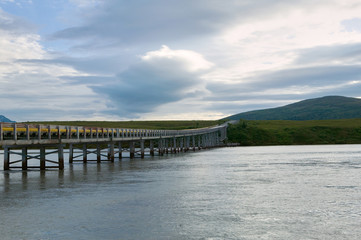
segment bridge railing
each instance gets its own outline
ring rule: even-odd
[[[182,136],[189,135],[200,135],[218,131],[226,126],[217,126],[197,129],[175,130],[164,130],[142,129],[116,128],[89,127],[77,126],[44,125],[39,125],[19,123],[0,123],[0,147],[4,141],[33,140],[77,139],[109,139],[132,138],[161,138]]]

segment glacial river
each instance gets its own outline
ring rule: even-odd
[[[3,155],[0,155],[0,239],[52,239],[76,239],[80,240],[107,239],[281,239],[361,239],[361,145],[323,145],[321,146],[284,146],[224,148],[150,158],[109,162],[65,165],[65,171],[51,170],[43,172],[36,170],[24,172],[20,170],[2,171],[2,163]]]

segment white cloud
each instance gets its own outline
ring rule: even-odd
[[[185,50],[173,50],[164,45],[160,50],[148,52],[140,58],[140,62],[131,66],[126,70],[118,74],[118,79],[110,83],[99,86],[92,87],[96,93],[104,96],[108,96],[109,104],[114,109],[110,109],[111,113],[122,115],[127,114],[132,117],[139,116],[143,113],[151,112],[158,107],[167,103],[179,101],[197,94],[205,90],[202,74],[213,65],[203,58],[200,54],[193,51]]]
[[[89,8],[97,6],[97,5],[102,3],[104,1],[102,0],[69,0],[71,3],[81,8]]]
[[[165,59],[180,62],[182,62],[186,71],[195,72],[202,70],[206,70],[212,67],[213,65],[212,63],[204,59],[202,55],[193,51],[187,50],[172,50],[164,44],[161,49],[156,51],[152,51],[141,57],[145,61],[151,64],[158,64],[158,61],[162,61]]]
[[[324,4],[311,6],[307,5],[288,9],[281,13],[236,25],[226,30],[216,41],[221,41],[223,50],[232,49],[231,55],[236,55],[235,60],[240,63],[236,68],[240,74],[245,74],[257,71],[282,69],[291,65],[298,56],[297,51],[301,49],[312,48],[318,46],[328,46],[338,44],[347,44],[356,43],[361,41],[361,34],[357,32],[352,32],[344,31],[344,26],[340,23],[344,20],[359,16],[361,9],[361,5],[353,6],[351,10],[345,3],[337,2],[330,2],[327,6]],[[344,1],[350,3],[357,3],[354,1]]]
[[[17,121],[32,120],[55,120],[65,116],[64,113],[68,113],[67,119],[70,119],[79,112],[83,113],[83,118],[89,118],[95,113],[94,109],[100,109],[105,107],[104,103],[94,94],[90,88],[85,85],[70,85],[60,77],[65,76],[80,76],[85,74],[75,70],[71,67],[57,64],[43,64],[35,62],[48,58],[49,55],[40,44],[40,36],[34,33],[24,32],[23,33],[5,29],[0,29],[0,33],[1,37],[0,42],[0,112]],[[10,15],[6,16],[10,23],[14,22]]]

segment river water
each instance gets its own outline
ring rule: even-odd
[[[24,172],[20,170],[13,170],[9,172],[0,171],[0,239],[147,239],[361,239],[361,145],[324,145],[322,146],[284,146],[224,148],[151,158],[110,162],[65,165],[65,171],[51,170],[43,172],[36,170]]]

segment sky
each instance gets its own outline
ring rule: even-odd
[[[0,0],[0,114],[17,121],[64,120],[180,120],[218,119],[241,112],[282,106],[306,99],[334,95],[361,98],[361,1],[356,0],[181,0],[22,0]]]

